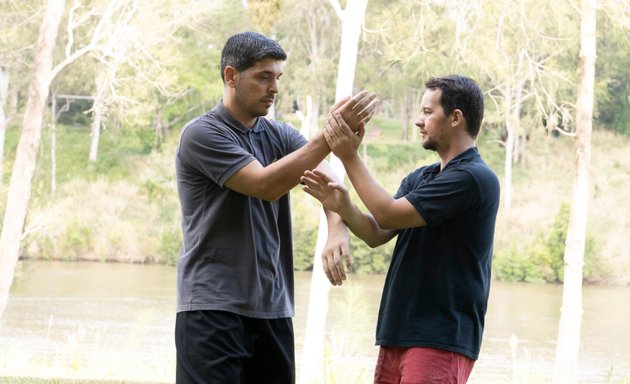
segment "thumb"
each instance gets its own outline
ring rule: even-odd
[[[361,140],[362,141],[365,134],[365,123],[363,122],[362,121],[359,125],[357,133],[358,136]]]

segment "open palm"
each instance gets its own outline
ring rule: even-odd
[[[338,213],[349,206],[351,203],[348,191],[344,186],[334,182],[332,180],[329,176],[319,170],[309,171],[307,170],[302,177],[301,180],[304,185],[303,190],[310,195],[318,199],[325,208],[331,211]]]

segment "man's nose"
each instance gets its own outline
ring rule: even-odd
[[[278,81],[277,79],[273,79],[271,84],[270,91],[275,94],[276,93],[278,93],[279,87]]]

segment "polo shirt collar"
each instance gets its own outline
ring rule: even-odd
[[[479,158],[480,156],[478,149],[476,146],[474,146],[470,148],[461,153],[454,158],[449,161],[446,167],[447,168],[452,165],[458,164],[460,163],[469,161],[475,158]]]
[[[261,117],[257,118],[256,122],[253,128],[249,128],[245,126],[236,119],[229,111],[222,102],[222,98],[214,108],[221,118],[227,125],[236,130],[242,133],[247,133],[250,131],[256,132],[260,132],[264,130],[264,126],[261,123]]]

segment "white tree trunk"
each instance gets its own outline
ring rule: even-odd
[[[102,107],[96,105],[96,101],[95,99],[94,112],[94,116],[91,127],[91,139],[89,155],[89,162],[92,163],[96,162],[98,158],[98,149],[100,138],[100,129],[102,121],[103,114]]]
[[[8,99],[9,72],[8,68],[1,64],[0,69],[0,185],[2,183],[4,152],[5,143],[6,129],[8,123],[7,119],[7,115],[5,112],[5,106]]]
[[[110,70],[109,67],[106,71],[97,77],[97,90],[92,108],[93,116],[91,127],[91,142],[89,154],[89,162],[92,163],[96,162],[98,158],[98,150],[100,139],[100,133],[102,124],[106,111],[105,101],[107,89],[110,83],[110,78],[108,74]]]
[[[299,383],[323,383],[323,357],[326,319],[329,305],[328,296],[331,286],[323,271],[321,256],[327,236],[327,223],[323,211],[321,214],[309,300],[309,305],[299,379]],[[364,15],[368,0],[348,0],[345,10],[340,13],[342,20],[342,29],[340,55],[336,89],[336,100],[340,100],[346,96],[351,95],[354,81],[359,39]],[[345,173],[343,166],[338,158],[331,156],[331,166],[342,181]],[[340,9],[338,1],[329,0],[338,13]]]
[[[51,181],[51,195],[55,196],[56,190],[56,172],[57,164],[56,151],[57,139],[56,132],[57,110],[57,99],[56,94],[53,94],[52,101],[52,109],[50,129],[50,137],[51,143],[50,147],[51,165],[50,173]]]
[[[306,139],[310,138],[312,130],[314,133],[315,129],[312,126],[313,100],[312,96],[308,95],[310,96],[306,96],[306,103],[305,107],[306,115],[300,110],[296,111],[297,114],[301,121],[300,132]]]
[[[0,317],[7,304],[16,265],[19,257],[20,245],[30,199],[32,179],[36,164],[37,154],[41,139],[41,132],[43,117],[52,77],[52,55],[61,19],[65,6],[65,0],[49,0],[46,9],[39,33],[35,52],[33,76],[30,83],[28,99],[24,115],[22,133],[18,145],[9,187],[0,243]]]
[[[505,126],[506,130],[505,147],[504,172],[504,182],[502,186],[503,193],[504,215],[509,218],[509,214],[511,209],[512,195],[512,181],[513,161],[514,139],[513,114],[512,111],[512,93],[511,86],[507,85],[505,90],[504,101]]]
[[[564,280],[561,312],[556,350],[553,382],[557,384],[577,383],[577,376],[582,314],[582,283],[587,220],[587,209],[589,184],[588,175],[591,158],[591,139],[594,96],[595,63],[596,57],[596,0],[582,0],[581,10],[579,80],[576,110],[576,171],[569,224],[564,257]]]

